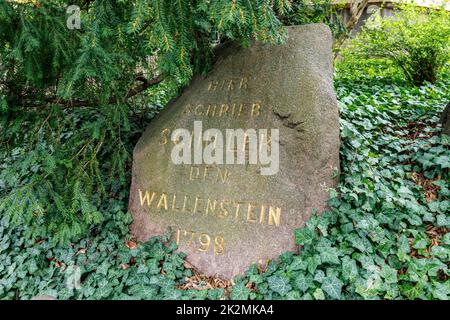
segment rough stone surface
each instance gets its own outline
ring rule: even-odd
[[[245,271],[253,262],[262,264],[288,250],[295,250],[294,229],[303,226],[315,209],[324,211],[328,197],[327,188],[337,186],[333,178],[339,167],[339,117],[332,77],[332,36],[329,28],[321,23],[287,28],[288,38],[284,45],[254,44],[247,48],[238,48],[233,45],[223,49],[213,69],[208,75],[196,77],[179,98],[169,104],[149,126],[135,147],[129,209],[135,217],[130,231],[141,241],[165,233],[170,227],[182,251],[188,253],[187,260],[207,275],[230,278]],[[210,128],[227,129],[247,128],[279,129],[280,153],[280,169],[277,175],[265,176],[259,174],[259,165],[225,165],[208,167],[205,174],[205,165],[173,165],[170,156],[173,144],[167,140],[171,131],[178,128],[192,130],[194,120],[203,120],[203,130]],[[254,104],[258,104],[257,112],[251,113]],[[234,103],[237,107],[234,116],[231,111]],[[281,216],[277,222],[277,207]],[[241,115],[237,111],[242,103]],[[214,104],[217,108],[213,116]]]
[[[440,121],[442,128],[442,133],[450,136],[450,102],[449,102],[441,115]]]

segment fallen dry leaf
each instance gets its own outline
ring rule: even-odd
[[[412,180],[417,184],[422,187],[427,203],[437,200],[438,196],[439,186],[438,186],[432,183],[435,181],[441,180],[438,176],[436,180],[433,180],[425,178],[423,174],[414,172],[412,175]]]
[[[130,264],[124,263],[120,265],[120,268],[123,270],[125,270],[129,268],[131,266],[129,265]]]
[[[128,241],[125,242],[127,243],[125,243],[128,248],[132,250],[137,248],[138,246],[136,242],[132,240]]]
[[[222,279],[214,277],[208,277],[199,273],[197,269],[191,264],[185,260],[184,265],[187,268],[193,271],[194,275],[185,279],[187,281],[183,284],[178,286],[178,289],[183,290],[190,290],[188,289],[201,290],[221,288],[225,289],[225,294],[228,295],[230,294],[230,287],[232,287],[232,281]]]
[[[85,254],[87,252],[87,248],[81,248],[83,249],[79,249],[75,255],[76,256],[80,255],[81,254]]]

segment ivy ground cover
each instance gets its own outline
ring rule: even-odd
[[[336,86],[341,114],[341,172],[339,190],[330,190],[330,210],[322,215],[313,217],[304,228],[294,232],[300,252],[283,254],[277,261],[269,261],[266,266],[253,266],[243,275],[230,282],[207,278],[198,274],[186,263],[184,254],[175,252],[176,247],[167,236],[155,238],[143,244],[135,242],[127,230],[132,218],[127,212],[129,181],[124,182],[115,196],[96,207],[105,219],[99,224],[93,224],[85,237],[72,243],[56,244],[48,234],[37,238],[24,226],[14,227],[7,215],[0,216],[0,299],[30,299],[37,295],[47,294],[60,299],[419,299],[448,299],[450,294],[449,267],[450,256],[449,177],[450,163],[449,136],[439,136],[439,114],[450,98],[450,80],[448,76],[435,85],[413,87],[380,79],[364,80],[336,80]],[[12,166],[14,159],[5,159],[0,162],[0,194],[6,166]]]

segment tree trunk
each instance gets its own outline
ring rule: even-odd
[[[442,134],[445,134],[450,136],[450,102],[449,102],[443,112],[441,116],[440,122],[442,126]]]
[[[349,4],[351,16],[349,20],[346,25],[348,33],[350,33],[354,28],[357,24],[363,13],[369,1],[370,0],[354,0]]]
[[[347,32],[338,39],[336,40],[335,47],[335,60],[339,54],[339,50],[347,38],[359,21],[365,9],[368,4],[369,0],[353,0],[349,1],[348,5],[351,15],[349,20],[346,25]]]

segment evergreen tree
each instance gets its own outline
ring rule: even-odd
[[[127,192],[127,175],[129,171],[133,137],[138,136],[142,128],[136,129],[137,121],[153,110],[141,93],[151,88],[172,81],[186,85],[193,74],[206,71],[213,61],[213,43],[219,36],[221,42],[237,40],[245,44],[251,41],[280,42],[284,39],[281,19],[291,7],[288,0],[85,0],[81,1],[41,0],[0,0],[0,160],[0,212],[9,223],[33,225],[29,229],[33,236],[53,234],[54,241],[63,241],[85,233],[89,224],[101,222],[101,209],[109,198],[125,197]]]

